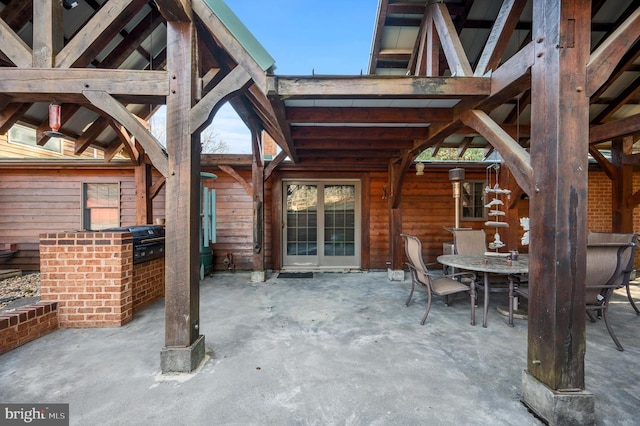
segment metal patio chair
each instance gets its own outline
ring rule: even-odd
[[[451,277],[454,276],[471,275],[468,273],[461,273],[444,276],[435,276],[429,272],[423,260],[422,253],[422,246],[420,241],[416,236],[404,234],[400,234],[404,238],[405,246],[405,250],[408,260],[408,264],[411,274],[411,289],[405,305],[409,307],[416,285],[422,288],[426,291],[428,299],[426,311],[421,321],[421,325],[424,325],[431,308],[432,300],[433,295],[445,297],[445,305],[449,306],[448,296],[453,294],[471,291],[469,286]]]
[[[589,232],[587,239],[588,244],[607,243],[625,243],[632,244],[631,250],[625,250],[622,260],[623,270],[618,282],[614,283],[626,288],[627,297],[630,303],[637,315],[640,315],[640,311],[632,297],[630,290],[630,285],[631,273],[635,270],[633,265],[635,258],[638,234],[594,232]]]
[[[632,242],[595,242],[593,237],[587,247],[587,258],[585,278],[586,284],[585,297],[587,314],[591,322],[596,322],[593,312],[604,320],[607,329],[619,352],[624,350],[612,329],[608,315],[610,301],[615,290],[625,286],[625,277],[630,274],[628,267],[633,261],[633,256],[635,252],[635,242],[636,236],[629,234],[629,238]]]

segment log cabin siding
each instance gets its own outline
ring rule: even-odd
[[[225,270],[224,259],[227,254],[233,255],[233,259],[236,269],[245,270],[252,270],[253,248],[253,202],[252,197],[242,185],[231,176],[220,170],[210,170],[217,175],[217,179],[208,181],[204,184],[208,187],[216,190],[216,219],[217,243],[212,245],[214,261],[214,270]],[[251,171],[237,171],[246,182],[251,182]]]
[[[95,168],[69,169],[42,168],[32,167],[24,169],[0,167],[0,243],[17,243],[18,254],[0,266],[4,268],[14,268],[28,271],[39,270],[39,234],[44,233],[78,230],[82,229],[82,186],[83,182],[120,183],[120,226],[136,225],[135,202],[136,198],[134,172],[133,168],[121,168],[110,170],[99,166]],[[153,201],[154,217],[164,217],[165,201],[163,188]]]
[[[17,256],[2,266],[27,270],[39,270],[38,239],[39,233],[81,229],[81,190],[83,182],[119,182],[121,191],[121,226],[135,225],[135,181],[133,168],[125,167],[109,169],[99,165],[94,168],[71,169],[54,167],[19,169],[15,167],[0,168],[0,243],[17,243],[19,252]],[[444,228],[454,225],[454,202],[447,169],[427,169],[422,177],[409,172],[406,177],[402,195],[403,232],[415,234],[423,241],[425,262],[434,262],[442,250],[442,243],[452,241],[452,234]],[[219,177],[205,184],[217,190],[217,243],[212,245],[215,271],[226,270],[223,261],[227,253],[233,254],[236,270],[251,270],[253,255],[253,198],[242,185],[232,177],[217,169],[211,169]],[[391,194],[386,170],[357,174],[362,180],[363,212],[363,240],[362,269],[386,269],[389,261],[389,205]],[[280,245],[278,209],[280,191],[275,190],[274,185],[280,185],[283,177],[297,177],[296,173],[285,173],[277,178],[271,178],[265,182],[264,233],[263,247],[266,269],[278,269],[280,265]],[[603,172],[594,169],[589,176],[589,231],[611,232],[611,182]],[[515,244],[525,253],[527,249],[518,243],[523,231],[518,227],[511,227],[501,233],[510,248]],[[153,202],[154,218],[164,217],[165,197],[163,188]],[[466,180],[485,180],[484,169],[473,170],[466,168]],[[528,216],[528,199],[519,201],[515,210],[521,216]],[[461,227],[483,228],[483,221],[461,221]],[[634,230],[640,230],[640,209],[634,209]],[[251,171],[241,169],[240,174],[246,182],[251,182]],[[640,190],[640,176],[634,176],[634,191]],[[487,229],[487,239],[492,239],[493,230]],[[327,178],[335,178],[335,173],[326,172]],[[321,176],[326,173],[316,173],[314,177]],[[160,176],[154,172],[154,181]]]

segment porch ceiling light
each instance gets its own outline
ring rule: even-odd
[[[420,176],[423,175],[424,175],[424,171],[425,167],[424,163],[420,162],[417,162],[415,166],[416,170],[416,175]]]

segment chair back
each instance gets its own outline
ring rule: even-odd
[[[637,238],[638,234],[616,233],[594,232],[589,232],[587,239],[587,246],[591,245],[595,245],[603,243],[620,243],[625,245],[621,253],[620,266],[621,264],[621,272],[612,285],[626,285],[626,281],[630,280],[630,274],[633,269],[637,243]]]
[[[587,304],[597,304],[603,300],[607,302],[614,289],[626,285],[626,280],[628,280],[635,252],[635,244],[636,236],[632,234],[619,234],[597,235],[589,234],[586,255],[586,265],[585,278],[586,292],[585,297]],[[606,299],[599,299],[601,295]]]
[[[405,250],[409,265],[411,268],[412,272],[417,280],[424,285],[430,284],[430,277],[427,275],[428,271],[424,263],[422,255],[422,248],[420,240],[416,236],[405,234],[401,234],[405,243]]]
[[[483,229],[477,230],[463,230],[457,229],[453,231],[454,237],[454,249],[456,254],[463,255],[482,255],[487,251],[486,234]]]

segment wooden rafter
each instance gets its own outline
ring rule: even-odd
[[[12,62],[18,67],[23,68],[32,67],[32,49],[13,31],[9,25],[2,20],[0,20],[0,49],[7,57]]]
[[[434,3],[428,6],[432,14],[434,24],[437,29],[439,38],[452,75],[461,77],[474,75],[472,69],[461,42],[456,31],[448,9],[444,3]]]
[[[594,126],[590,127],[589,140],[589,144],[597,144],[601,142],[610,140],[614,138],[633,134],[640,131],[640,114],[636,114],[636,115]]]
[[[486,44],[477,64],[474,73],[475,76],[484,76],[487,72],[497,68],[520,16],[527,2],[526,0],[505,0],[496,19]]]
[[[136,139],[142,146],[156,168],[163,176],[167,177],[169,172],[168,167],[167,156],[155,138],[142,123],[121,104],[107,93],[103,91],[86,90],[82,93],[92,104],[126,127],[129,132],[134,135]]]
[[[604,84],[628,49],[636,43],[640,37],[640,8],[637,8],[606,40],[591,54],[587,68],[587,95],[591,96]]]
[[[158,8],[165,20],[170,21],[190,22],[193,18],[193,13],[188,0],[164,0],[161,2],[156,2]]]
[[[492,146],[498,150],[519,185],[525,192],[530,193],[533,187],[533,171],[529,153],[515,140],[484,112],[479,110],[473,110],[463,113],[461,118],[464,123],[475,129],[490,142]]]
[[[125,0],[117,2],[106,2],[89,21],[65,46],[55,58],[55,66],[59,68],[86,67],[110,42],[114,33],[116,33],[126,25],[133,15],[137,14],[146,4],[147,0]]]
[[[246,191],[249,196],[253,197],[253,189],[251,185],[234,169],[231,166],[219,164],[218,168],[228,174],[236,180]]]
[[[288,122],[303,123],[325,122],[326,123],[346,123],[350,122],[367,123],[415,123],[446,122],[452,119],[452,111],[448,108],[417,108],[377,107],[347,108],[333,107],[319,108],[289,107],[286,112],[286,118]]]
[[[250,75],[241,67],[237,67],[227,75],[191,109],[190,118],[190,130],[193,134],[212,118],[212,113],[216,111],[230,98],[236,96],[236,94],[246,88],[251,82]]]

